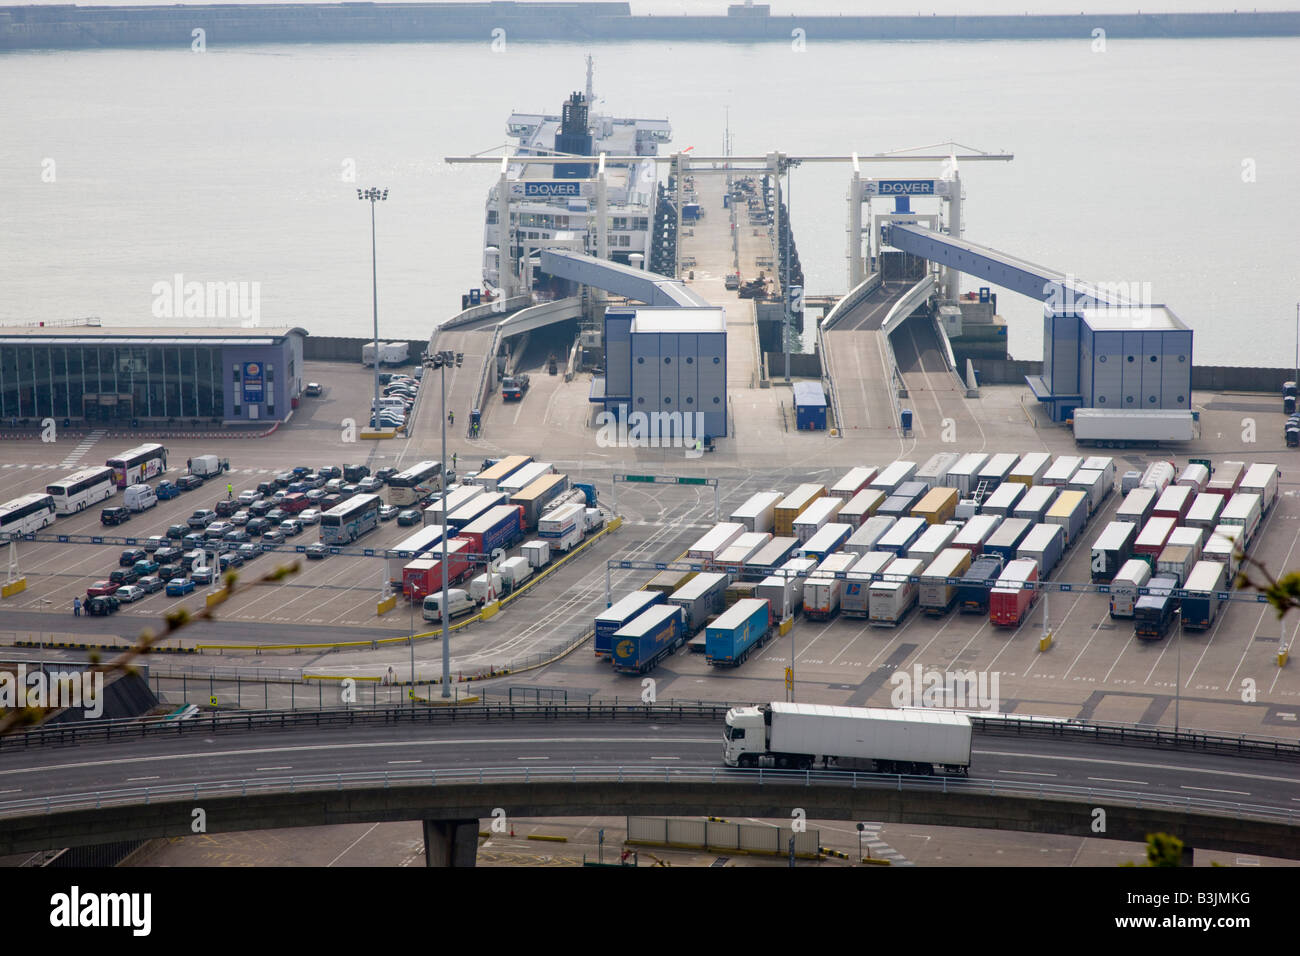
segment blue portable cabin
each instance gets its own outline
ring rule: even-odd
[[[823,430],[827,428],[827,403],[824,391],[820,383],[814,382],[796,382],[793,386],[796,426],[800,430]]]

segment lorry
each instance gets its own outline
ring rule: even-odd
[[[688,548],[687,557],[694,560],[710,562],[745,531],[744,527],[741,523],[723,522],[715,525]]]
[[[1146,587],[1152,576],[1151,565],[1142,559],[1128,559],[1112,579],[1109,586],[1109,614],[1111,618],[1132,618],[1135,604],[1140,594],[1140,589]]]
[[[1153,577],[1149,582],[1147,594],[1139,596],[1134,606],[1135,637],[1149,641],[1163,638],[1172,626],[1179,603],[1173,593],[1179,585],[1172,577]]]
[[[959,530],[955,524],[929,525],[924,533],[906,550],[906,557],[922,560],[927,567],[944,549],[948,548]]]
[[[1173,409],[1125,410],[1094,408],[1075,408],[1073,414],[1073,433],[1077,444],[1122,448],[1134,444],[1156,444],[1162,442],[1188,442],[1196,438],[1196,421],[1192,412]]]
[[[1066,455],[1057,457],[1044,473],[1042,483],[1045,485],[1063,488],[1067,487],[1082,463],[1082,457]]]
[[[749,559],[746,566],[752,571],[767,571],[779,567],[792,557],[798,544],[797,538],[789,537],[773,537]]]
[[[1158,497],[1176,479],[1176,469],[1173,463],[1168,461],[1158,461],[1150,463],[1143,472],[1138,487],[1153,489]]]
[[[1036,561],[1016,559],[1008,563],[989,593],[989,605],[990,623],[1002,627],[1019,627],[1036,600],[1038,591],[1031,586],[1038,581],[1038,565]]]
[[[682,571],[669,569],[659,573],[644,586],[642,590],[658,591],[667,596],[677,591],[697,574],[693,571]]]
[[[1167,545],[1161,552],[1156,561],[1155,574],[1162,577],[1170,577],[1176,581],[1175,587],[1180,587],[1190,573],[1196,562],[1197,555],[1195,550],[1185,546]]]
[[[379,344],[379,364],[398,365],[408,363],[409,343],[403,342],[388,342]],[[372,342],[363,344],[362,351],[362,364],[366,366],[373,366],[375,362],[375,344]]]
[[[873,576],[881,573],[885,567],[896,560],[896,556],[888,552],[872,551],[861,555],[848,572],[844,581],[840,605],[840,613],[846,617],[867,618],[870,612],[869,603],[870,589],[873,582]]]
[[[1084,529],[1089,515],[1087,495],[1082,491],[1066,489],[1059,494],[1046,515],[1046,523],[1062,526],[1064,533],[1063,549],[1068,549],[1078,540]]]
[[[1081,467],[1070,480],[1067,489],[1081,491],[1086,494],[1088,503],[1088,515],[1091,516],[1102,504],[1104,498],[1109,489],[1103,473],[1099,471],[1089,471]]]
[[[1226,504],[1220,516],[1220,523],[1226,525],[1238,525],[1243,529],[1240,541],[1243,547],[1249,547],[1260,525],[1262,517],[1261,498],[1258,494],[1237,492]]]
[[[1159,493],[1156,489],[1138,486],[1128,492],[1116,511],[1115,520],[1137,523],[1140,527],[1150,518]]]
[[[1113,521],[1107,525],[1093,542],[1091,557],[1091,582],[1100,584],[1109,583],[1123,566],[1131,557],[1138,526],[1131,522]]]
[[[846,573],[861,557],[853,553],[843,552],[828,556],[818,564],[817,568],[806,580],[803,587],[803,608],[805,617],[811,620],[829,620],[839,612],[845,579],[834,575]]]
[[[931,616],[946,614],[957,600],[958,586],[950,579],[960,579],[969,569],[972,563],[972,553],[968,550],[954,547],[943,550],[925,569],[921,575],[918,603],[924,613]]]
[[[833,484],[828,493],[832,497],[839,498],[848,501],[865,489],[877,472],[876,468],[868,466],[859,466],[851,469],[843,477]]]
[[[772,532],[774,525],[776,505],[785,497],[781,492],[774,491],[756,492],[729,516],[729,522],[742,524],[748,532]]]
[[[813,483],[806,483],[800,485],[778,502],[774,510],[774,534],[781,536],[794,536],[793,522],[814,500],[825,496],[825,486]]]
[[[1278,497],[1279,470],[1277,464],[1263,463],[1250,464],[1237,488],[1239,492],[1259,495],[1262,514],[1267,514]]]
[[[206,479],[220,474],[229,470],[229,461],[220,459],[215,455],[201,455],[190,458],[190,474]]]
[[[1194,561],[1200,560],[1206,535],[1204,529],[1183,526],[1174,528],[1166,543],[1166,547],[1175,546],[1189,547],[1194,553]]]
[[[1206,486],[1205,490],[1211,493],[1221,494],[1230,500],[1237,491],[1245,475],[1245,463],[1240,461],[1223,461]]]
[[[534,529],[543,515],[549,508],[550,504],[567,491],[569,479],[567,475],[552,473],[541,476],[523,488],[511,494],[510,503],[523,507],[525,526]]]
[[[1001,574],[1004,564],[1003,559],[998,555],[986,554],[972,561],[971,566],[963,576],[957,590],[957,606],[960,614],[973,614],[988,614],[990,590]]]
[[[826,525],[798,548],[796,553],[808,558],[820,560],[839,550],[848,539],[852,530],[848,524],[831,523]]]
[[[730,544],[716,555],[715,563],[738,571],[770,541],[771,535],[765,532],[745,532],[736,537]]]
[[[984,543],[984,554],[992,554],[1001,558],[1004,564],[1016,559],[1016,550],[1035,523],[1023,518],[1011,518],[1003,521]]]
[[[443,586],[441,546],[436,551],[406,563],[401,570],[401,587],[404,596],[412,602],[422,601],[424,597],[435,592],[440,592]],[[447,544],[448,585],[459,582],[469,571],[468,555],[470,550],[467,542],[462,539],[451,539]]]
[[[1199,463],[1190,463],[1183,470],[1176,480],[1175,484],[1192,488],[1197,492],[1204,492],[1211,476],[1211,471],[1206,465]]]
[[[940,710],[907,710],[777,702],[764,705],[729,708],[725,719],[723,763],[731,767],[754,767],[808,770],[820,759],[824,764],[846,770],[859,768],[883,773],[932,775],[937,768],[946,773],[966,774],[971,762],[971,724],[968,715]]]
[[[495,507],[508,505],[510,499],[503,493],[491,492],[481,494],[472,498],[458,508],[449,512],[445,524],[454,530],[458,530],[471,524],[480,517]]]
[[[1100,471],[1103,476],[1103,499],[1114,490],[1117,474],[1117,467],[1113,458],[1108,456],[1090,456],[1085,458],[1081,467],[1080,471]]]
[[[512,593],[520,587],[530,579],[534,570],[527,557],[521,555],[508,558],[500,562],[497,569],[501,575],[506,594]]]
[[[1219,523],[1219,517],[1223,509],[1225,500],[1222,495],[1205,492],[1197,493],[1185,517],[1185,526],[1200,528],[1209,531]]]
[[[904,555],[909,548],[914,544],[929,526],[922,518],[909,517],[898,518],[891,527],[877,541],[874,550],[890,551],[898,555]]]
[[[980,509],[980,514],[1000,517],[1011,517],[1016,504],[1027,490],[1027,486],[1017,482],[1008,482],[1000,484],[993,492],[983,499]]]
[[[1240,526],[1219,525],[1211,531],[1205,543],[1202,554],[1202,559],[1215,561],[1224,565],[1228,583],[1235,582],[1239,564],[1237,553],[1236,542],[1243,530]]]
[[[876,489],[867,488],[860,492],[847,502],[840,510],[836,517],[837,522],[849,524],[856,529],[861,527],[867,520],[874,516],[885,499],[884,493]]]
[[[911,516],[924,518],[930,525],[941,525],[954,517],[959,495],[956,489],[944,487],[932,487],[911,510]]]
[[[1157,558],[1166,545],[1170,534],[1175,526],[1175,519],[1167,517],[1153,516],[1142,527],[1134,544],[1134,556],[1147,561],[1154,569]]]
[[[893,495],[903,483],[907,482],[915,475],[917,468],[917,463],[908,461],[899,460],[893,462],[878,473],[869,483],[869,487],[882,491],[888,496]]]
[[[529,375],[521,373],[506,376],[501,379],[501,392],[503,402],[521,401],[530,384]]]
[[[585,510],[584,505],[574,502],[548,512],[539,520],[537,531],[539,538],[547,541],[553,553],[566,553],[582,541],[585,529]]]
[[[1011,471],[1006,480],[1019,482],[1028,486],[1041,485],[1043,477],[1051,463],[1051,455],[1045,452],[1035,452],[1024,455]]]
[[[707,664],[715,666],[737,666],[745,662],[751,653],[760,649],[771,633],[773,624],[769,602],[765,599],[749,598],[738,601],[705,628],[705,659]]]
[[[667,598],[667,603],[683,608],[683,626],[687,635],[693,635],[704,626],[708,618],[724,611],[725,593],[730,577],[724,573],[701,572],[693,577]]]
[[[1181,485],[1169,485],[1160,495],[1152,511],[1152,516],[1165,516],[1175,518],[1180,524],[1190,508],[1196,492],[1192,487]]]
[[[983,453],[967,453],[959,458],[957,462],[952,465],[942,482],[945,486],[956,488],[960,496],[964,498],[972,494],[978,486],[977,478],[981,469],[990,457]]]
[[[1059,489],[1054,487],[1038,485],[1029,488],[1012,509],[1011,517],[1028,520],[1034,523],[1040,523],[1046,520],[1047,515],[1057,496]]]
[[[815,499],[799,516],[792,520],[792,532],[802,542],[807,542],[826,525],[834,520],[835,516],[845,503],[843,499],[827,497]]]
[[[516,495],[539,479],[555,474],[555,469],[552,463],[534,461],[516,471],[497,483],[496,490],[509,496]]]
[[[683,613],[681,607],[663,604],[651,606],[612,635],[612,661],[615,672],[642,674],[652,669],[662,659],[675,651],[684,641]]]
[[[1003,519],[996,515],[977,515],[967,520],[952,541],[952,546],[962,548],[970,551],[973,557],[979,557],[983,552],[985,543],[1001,523]]]
[[[844,550],[862,554],[875,550],[878,542],[895,525],[896,519],[878,515],[866,520],[849,538],[842,546]]]
[[[481,487],[474,485],[450,485],[446,492],[445,502],[441,497],[434,500],[423,512],[423,520],[426,525],[433,524],[443,524],[443,513],[453,514],[463,506],[483,492]]]
[[[755,597],[768,600],[774,616],[783,620],[796,614],[803,607],[803,590],[807,575],[815,569],[817,563],[810,559],[800,558],[793,558],[774,571],[774,573],[761,581],[755,591]]]
[[[908,613],[917,603],[919,595],[919,576],[926,566],[923,560],[911,558],[899,558],[892,562],[881,572],[883,579],[872,583],[869,595],[869,622],[871,626],[894,627],[901,623]]]
[[[977,490],[980,486],[984,487],[986,495],[992,493],[1006,481],[1019,460],[1019,456],[1013,453],[999,453],[993,455],[978,471],[976,483],[972,491]]]
[[[494,507],[458,531],[458,536],[468,542],[472,553],[490,555],[499,549],[508,549],[523,537],[524,530],[523,517],[523,510],[520,506],[507,504]]]
[[[1053,523],[1037,524],[1028,533],[1017,548],[1016,555],[1017,560],[1033,560],[1038,568],[1038,580],[1047,580],[1055,569],[1065,549],[1064,536],[1061,526]]]
[[[924,482],[932,488],[945,487],[944,480],[952,466],[959,460],[960,454],[953,452],[938,452],[930,457],[915,473],[916,480]]]
[[[1223,564],[1215,561],[1199,561],[1194,565],[1183,586],[1184,592],[1180,608],[1183,627],[1192,630],[1203,630],[1211,627],[1218,615],[1221,603],[1220,594],[1228,589],[1225,583],[1226,570]]]

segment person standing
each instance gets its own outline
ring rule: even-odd
[[[233,499],[233,484],[228,482],[227,487],[228,496],[228,500]]]
[[[187,457],[187,474],[192,474],[192,459]]]
[[[75,600],[73,604],[74,610],[74,616],[80,616],[82,604],[79,597],[73,599]]]

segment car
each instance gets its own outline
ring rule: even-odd
[[[319,383],[313,382],[309,382],[305,387],[303,393],[305,396],[312,397],[320,397],[323,393],[323,388]]]
[[[222,552],[218,559],[220,570],[224,571],[231,567],[241,567],[244,563],[243,558],[237,553],[233,551]]]
[[[148,555],[143,550],[134,548],[122,551],[119,557],[119,567],[129,567],[133,566],[135,562],[144,558]]]
[[[336,478],[328,480],[323,489],[327,495],[332,494],[337,494],[346,482],[340,478]]]
[[[259,482],[256,489],[263,498],[273,493],[278,487],[273,480]]]
[[[382,416],[378,418],[372,418],[369,422],[369,427],[374,428],[389,428],[399,430],[405,427],[405,422],[404,418],[386,416]]]
[[[272,544],[281,544],[285,542],[286,535],[279,529],[273,529],[266,532],[262,535],[262,539],[263,543]]]
[[[208,540],[219,538],[227,532],[233,529],[235,525],[228,521],[218,521],[209,525],[205,531],[205,536]]]
[[[153,555],[153,559],[160,564],[167,564],[176,562],[182,556],[182,549],[170,546],[156,550]]]
[[[111,507],[101,510],[100,516],[101,524],[108,526],[115,526],[129,521],[131,517],[129,510],[124,507]]]
[[[176,485],[183,493],[201,487],[203,483],[203,479],[196,475],[179,476],[176,480]]]
[[[395,467],[389,466],[377,470],[372,477],[386,484],[393,475],[399,474],[399,469]]]
[[[320,520],[320,510],[313,508],[308,508],[298,513],[297,520],[303,527],[318,524]]]
[[[189,528],[196,529],[206,529],[212,522],[216,521],[218,516],[215,510],[208,509],[198,509],[193,512],[186,521]]]
[[[136,583],[141,575],[133,568],[120,568],[112,572],[109,579],[112,584],[119,586]]]
[[[236,499],[239,502],[245,505],[250,505],[263,497],[260,491],[249,489],[240,492]]]
[[[372,476],[368,476],[358,481],[357,486],[360,491],[371,493],[379,491],[384,485],[384,481]]]
[[[287,491],[283,489],[277,489],[271,496],[270,500],[273,504],[278,505],[282,503],[288,495]]]
[[[318,489],[323,487],[328,478],[318,473],[309,473],[300,479],[302,483],[306,486],[307,490]]]
[[[254,518],[249,521],[242,533],[246,536],[242,540],[247,541],[250,536],[257,536],[263,534],[272,528],[272,523],[265,518]],[[231,538],[227,534],[227,540],[236,540]]]
[[[208,585],[212,584],[215,577],[215,571],[209,566],[202,566],[192,569],[190,576],[190,580],[196,584]]]
[[[195,583],[192,579],[183,577],[177,577],[167,582],[166,587],[166,595],[170,597],[177,597],[192,593],[195,589]]]
[[[238,555],[246,561],[251,560],[259,556],[263,552],[259,545],[250,543],[240,544],[237,550]]]
[[[236,527],[244,527],[252,516],[250,511],[246,510],[242,510],[231,516],[230,523]]]
[[[136,585],[126,585],[118,588],[113,595],[122,603],[132,603],[146,596],[146,592],[140,587]]]
[[[148,594],[154,593],[164,588],[165,583],[159,576],[143,576],[136,582],[136,586],[143,590]]]
[[[350,484],[345,484],[339,489],[339,493],[349,498],[359,493],[361,489],[357,484],[348,483]]]
[[[369,467],[363,464],[345,464],[343,467],[343,477],[345,481],[353,483],[360,481],[361,479],[370,475],[370,471]]]
[[[303,494],[311,488],[304,482],[299,480],[293,482],[285,489],[288,494]]]
[[[340,494],[328,494],[321,502],[321,507],[323,511],[328,511],[344,501]]]
[[[236,543],[245,543],[251,540],[251,536],[250,532],[244,529],[234,528],[224,534],[221,539],[223,542]]]
[[[145,560],[137,561],[133,568],[138,576],[152,575],[156,573],[160,566],[155,560]]]
[[[378,515],[381,521],[386,521],[390,520],[398,515],[400,509],[395,506],[386,504],[380,506]]]
[[[308,546],[305,550],[306,558],[313,560],[319,560],[328,556],[329,550],[327,546],[318,542]]]
[[[152,554],[164,547],[167,547],[169,539],[162,535],[153,535],[148,537],[142,546],[147,553]]]
[[[217,516],[223,518],[232,516],[241,509],[241,504],[233,499],[226,499],[217,502],[214,509]]]
[[[412,509],[406,509],[400,511],[397,516],[397,524],[400,526],[408,526],[420,524],[422,520],[422,516],[420,511]]]
[[[273,480],[277,488],[284,489],[297,478],[293,471],[285,471],[276,474]]]
[[[177,497],[181,494],[181,490],[170,480],[165,479],[160,481],[155,490],[155,494],[159,500],[168,500]]]
[[[197,549],[184,552],[179,559],[179,565],[188,572],[196,565],[202,565],[204,558],[204,551]]]
[[[323,466],[317,469],[317,474],[321,476],[327,481],[331,479],[342,479],[343,476],[341,467],[332,466]]]
[[[156,576],[165,582],[168,582],[176,578],[185,576],[187,572],[178,564],[168,564],[160,567]]]
[[[250,505],[248,510],[250,515],[254,517],[264,517],[270,511],[274,509],[275,505],[273,502],[266,500],[260,500]]]
[[[296,466],[290,470],[297,479],[312,472],[312,468],[305,466]]]
[[[318,504],[324,500],[327,496],[327,494],[323,489],[317,488],[308,491],[305,495],[308,501],[314,504]]]
[[[287,519],[278,526],[277,531],[283,538],[295,536],[303,532],[303,523],[298,519]]]
[[[86,604],[86,614],[93,616],[105,616],[116,612],[120,606],[119,598],[111,594],[92,597]]]
[[[179,524],[169,525],[166,534],[167,539],[178,541],[183,540],[189,531],[188,525]]]
[[[187,549],[193,550],[202,548],[205,543],[205,536],[200,533],[192,533],[185,536],[182,540],[182,546]]]
[[[101,580],[95,582],[85,590],[88,599],[98,596],[111,594],[120,586],[125,583],[133,583],[131,582],[116,582],[109,580]]]
[[[263,517],[268,521],[277,526],[290,517],[289,513],[279,508],[273,508]]]

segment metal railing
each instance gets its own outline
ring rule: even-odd
[[[126,805],[170,803],[206,798],[401,787],[417,788],[465,785],[533,785],[545,783],[659,783],[697,786],[716,785],[831,787],[842,790],[885,790],[1048,799],[1085,803],[1103,802],[1143,809],[1164,809],[1296,825],[1298,809],[1108,789],[940,775],[936,777],[832,771],[671,767],[634,765],[609,767],[502,767],[316,774],[114,789],[0,801],[0,818]]]

